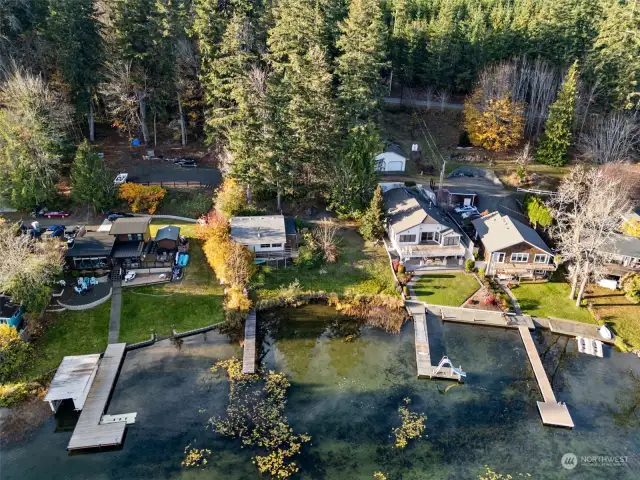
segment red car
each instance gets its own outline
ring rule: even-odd
[[[70,213],[66,211],[46,211],[48,212],[44,212],[44,216],[48,218],[63,218],[67,217],[71,214]]]

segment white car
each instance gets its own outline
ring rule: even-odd
[[[136,278],[136,272],[132,271],[128,271],[130,272],[127,272],[124,278],[124,282],[128,282]]]
[[[119,185],[123,184],[127,182],[128,174],[126,173],[121,173],[117,175],[114,181],[114,185]]]
[[[463,206],[461,207],[456,207],[454,210],[455,212],[459,214],[469,212],[477,212],[477,208],[473,206]]]

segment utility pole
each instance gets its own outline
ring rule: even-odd
[[[447,160],[443,159],[442,168],[441,168],[439,184],[438,193],[436,199],[437,197],[438,202],[440,202],[441,194],[443,187],[443,183],[446,165],[446,161]]]

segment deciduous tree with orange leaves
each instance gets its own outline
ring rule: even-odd
[[[167,192],[166,189],[159,186],[149,186],[133,183],[125,183],[120,185],[119,194],[120,198],[126,200],[131,208],[132,212],[139,212],[146,211],[150,214],[154,214]]]
[[[464,126],[469,135],[470,140],[473,145],[496,151],[504,151],[517,146],[523,139],[525,123],[523,103],[511,100],[507,95],[500,98],[485,98],[481,88],[477,88],[464,104]]]

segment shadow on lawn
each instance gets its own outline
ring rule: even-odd
[[[540,302],[536,300],[528,299],[524,300],[522,299],[518,299],[518,302],[522,310],[524,310],[524,311],[537,309],[540,305]]]

